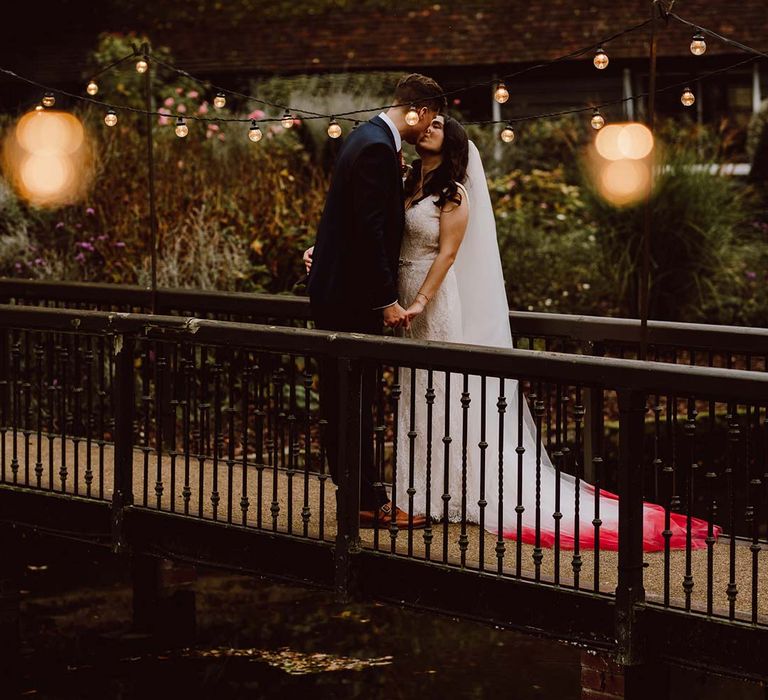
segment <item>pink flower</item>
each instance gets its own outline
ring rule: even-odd
[[[59,229],[64,228],[65,224],[64,223],[60,221],[55,225],[55,229]]]
[[[169,97],[164,100],[164,106],[169,108],[173,106],[175,101],[173,97]]]
[[[185,113],[187,110],[186,105],[182,104],[179,104],[176,109],[177,109],[177,112],[181,113]]]
[[[225,139],[225,134],[221,133],[218,135],[218,139],[221,141],[224,141]]]
[[[158,119],[158,124],[162,126],[167,125],[171,123],[171,119],[167,116],[159,116]],[[162,106],[158,111],[159,112],[164,115],[170,115],[170,111]]]
[[[119,241],[115,243],[114,246],[118,248],[125,248],[126,246],[125,242]]]
[[[206,138],[208,139],[212,138],[214,134],[212,131],[208,130],[206,132]]]
[[[212,123],[208,125],[207,129],[214,132],[219,131],[220,127],[216,124],[214,123]]]
[[[259,109],[255,109],[246,117],[249,119],[257,119],[255,120],[263,119],[265,116],[265,112]]]
[[[461,102],[460,98],[454,98],[453,103],[455,105],[460,105],[461,103]]]
[[[86,214],[89,215],[95,215],[95,209],[91,207],[88,207],[86,210]]]
[[[294,126],[300,126],[302,123],[301,119],[297,118],[294,118],[293,122]]]
[[[198,108],[198,114],[202,115],[207,114],[209,110],[207,102],[203,102]]]
[[[175,92],[180,95],[182,94],[183,90],[181,87],[177,87],[176,89],[175,87]]]
[[[81,252],[76,255],[74,259],[80,263],[84,263],[85,261],[85,256],[83,252]]]
[[[187,98],[195,99],[199,97],[199,92],[195,90],[192,90],[186,93]]]

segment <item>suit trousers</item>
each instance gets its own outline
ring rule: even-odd
[[[389,500],[386,490],[377,471],[374,459],[373,436],[373,412],[376,395],[376,371],[374,363],[363,363],[361,394],[361,477],[360,504],[361,510],[374,510]],[[329,471],[334,482],[338,485],[339,466],[338,461],[339,395],[339,378],[337,360],[321,358],[319,362],[320,380],[320,408],[322,417],[328,422],[325,434],[325,445]],[[312,314],[316,329],[345,332],[352,332],[381,335],[383,326],[381,310],[350,311],[339,305],[326,305],[312,304]]]

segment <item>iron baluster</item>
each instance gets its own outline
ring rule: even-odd
[[[93,403],[93,380],[94,360],[95,356],[93,351],[92,340],[90,336],[86,336],[86,347],[84,355],[86,384],[85,383],[86,401],[86,467],[84,476],[86,488],[86,493],[87,497],[91,497],[93,477],[92,452]]]
[[[534,404],[536,451],[535,476],[535,542],[532,557],[535,569],[535,580],[539,583],[541,576],[541,565],[543,558],[543,553],[541,545],[541,475],[542,437],[542,421],[546,411],[544,401],[538,397]]]
[[[444,445],[443,466],[443,493],[442,497],[443,505],[443,544],[442,559],[445,564],[448,560],[448,544],[449,504],[451,499],[450,490],[450,447],[452,440],[450,433],[450,405],[451,377],[450,372],[445,371],[445,378],[444,401],[444,435],[442,440]]]
[[[467,470],[468,448],[468,417],[471,400],[467,373],[464,373],[463,380],[463,388],[461,396],[462,418],[462,441],[461,464],[461,530],[459,540],[459,544],[461,563],[462,568],[466,565],[466,553],[468,546],[468,538],[466,525],[467,509]]]
[[[54,467],[55,414],[56,416],[57,396],[56,361],[58,354],[57,346],[55,346],[54,334],[50,333],[48,337],[47,361],[48,380],[48,438],[48,487],[51,491],[55,490]]]
[[[255,422],[257,486],[257,528],[262,528],[263,488],[264,454],[265,444],[264,440],[265,424],[265,398],[264,389],[268,374],[264,372],[264,359],[262,355],[256,355],[257,364],[254,368],[255,376],[255,402],[254,416]],[[270,454],[269,449],[266,450]]]
[[[198,411],[199,418],[198,423],[199,439],[198,462],[198,517],[202,518],[204,511],[204,479],[209,427],[209,414],[210,404],[208,400],[208,367],[207,350],[206,346],[200,346],[200,373]]]
[[[228,364],[228,403],[226,411],[228,416],[227,475],[227,522],[232,524],[233,510],[234,473],[235,459],[235,419],[237,414],[235,392],[235,377],[236,371],[239,367],[239,354],[229,348],[226,356]]]
[[[288,533],[293,534],[293,482],[296,470],[296,452],[295,448],[296,442],[296,393],[295,358],[289,354],[288,358],[290,370],[288,377],[289,390],[288,409],[286,420],[287,448],[287,510],[286,514]]]
[[[417,370],[412,366],[409,371],[410,379],[410,393],[409,397],[410,401],[409,412],[409,430],[407,434],[409,446],[408,477],[408,487],[407,491],[408,501],[408,528],[407,549],[409,557],[413,556],[413,528],[414,506],[414,497],[416,490],[414,486],[415,458],[415,445],[418,434],[416,430],[416,380]]]
[[[183,433],[184,471],[184,483],[182,489],[182,496],[184,515],[189,515],[191,494],[190,479],[190,466],[192,443],[191,427],[192,403],[192,390],[194,379],[195,362],[194,357],[194,346],[188,346],[187,355],[182,361],[183,365],[183,392],[182,411]]]
[[[25,484],[30,486],[30,440],[32,432],[31,427],[32,420],[31,381],[32,366],[31,357],[30,331],[24,331],[24,370],[23,375],[24,411],[23,427],[24,447],[24,454]]]
[[[66,493],[66,483],[68,475],[66,443],[67,445],[67,423],[68,415],[66,405],[66,398],[68,393],[67,370],[67,362],[69,355],[65,336],[59,349],[61,381],[59,387],[60,399],[59,399],[60,411],[59,409],[61,437],[60,441],[61,447],[61,455],[59,475],[61,484],[61,489],[62,493]]]
[[[384,402],[384,397],[386,386],[386,379],[383,365],[377,365],[376,384],[376,424],[374,428],[374,441],[375,452],[374,456],[376,467],[376,480],[374,484],[374,491],[379,492],[383,486],[384,479],[386,416]],[[379,550],[380,544],[379,511],[374,511],[373,544],[374,550]]]
[[[242,452],[241,469],[241,494],[240,505],[242,525],[247,527],[248,513],[250,505],[248,493],[248,450],[250,445],[248,440],[250,399],[249,386],[249,376],[252,371],[251,359],[249,351],[243,350],[243,357],[241,379],[241,423],[242,437],[241,448]]]
[[[524,456],[526,451],[523,432],[524,426],[523,416],[524,412],[524,395],[522,382],[517,383],[517,445],[515,450],[517,457],[517,487],[515,511],[516,515],[516,539],[515,575],[519,578],[522,574],[522,557],[523,517],[525,510],[523,503],[523,488]]]
[[[688,405],[688,417],[684,429],[688,441],[689,451],[689,462],[686,477],[686,499],[687,503],[686,528],[685,571],[682,585],[685,597],[686,612],[691,610],[691,597],[694,586],[694,582],[692,574],[692,514],[694,499],[693,493],[694,487],[694,474],[698,466],[696,462],[696,445],[695,441],[697,412],[694,399],[690,397]]]
[[[504,469],[504,416],[506,412],[507,404],[505,393],[505,381],[502,376],[499,380],[499,393],[497,401],[498,423],[498,479],[498,526],[497,541],[495,547],[495,552],[497,560],[497,573],[500,577],[503,573],[504,560],[506,547],[503,535],[503,522],[504,512],[503,505],[504,491],[503,487]],[[522,533],[518,532],[516,536],[520,537]]]
[[[432,467],[433,451],[432,447],[433,433],[433,413],[436,394],[434,386],[434,371],[430,368],[427,372],[427,387],[425,395],[427,415],[426,422],[426,476],[425,509],[426,521],[423,535],[425,548],[425,557],[427,561],[431,560],[431,546],[433,539],[432,519],[431,512],[432,478]]]
[[[326,462],[326,433],[328,424],[326,419],[320,418],[318,421],[318,426],[320,437],[320,473],[318,477],[319,483],[319,502],[318,525],[319,529],[318,533],[318,537],[321,541],[325,539],[325,499],[326,483],[328,476]]]
[[[183,381],[183,359],[179,353],[184,349],[174,342],[170,355],[171,361],[170,374],[171,380],[169,403],[169,421],[168,429],[169,435],[166,439],[169,443],[170,473],[170,483],[169,504],[171,512],[176,512],[176,505],[177,459],[179,455],[177,448],[178,413],[181,405]]]
[[[479,560],[478,564],[481,571],[485,569],[484,563],[485,533],[485,509],[487,505],[485,494],[486,464],[486,452],[488,445],[486,438],[486,403],[487,397],[486,380],[486,376],[482,374],[481,381],[480,414],[480,440],[478,444],[480,463],[480,488],[478,504],[479,514]]]
[[[303,529],[303,536],[308,538],[311,513],[309,495],[310,472],[312,464],[312,449],[311,430],[312,426],[311,401],[311,392],[313,380],[311,369],[311,361],[309,356],[304,356],[303,382],[304,394],[304,459],[303,504],[301,514]]]
[[[104,499],[105,443],[105,427],[106,423],[105,414],[106,409],[105,405],[105,401],[107,394],[104,378],[105,370],[110,373],[110,386],[112,385],[110,368],[112,360],[110,355],[106,365],[105,364],[105,340],[104,336],[98,336],[98,403],[99,407],[98,414],[98,435],[96,443],[98,452],[99,488],[99,499]],[[111,438],[114,440],[114,433]],[[114,412],[110,414],[114,417]]]
[[[13,403],[12,406],[12,454],[10,466],[13,484],[18,482],[19,461],[18,456],[18,434],[20,426],[20,387],[21,383],[20,378],[20,362],[21,350],[20,341],[16,335],[12,332],[11,361],[11,394]]]
[[[74,362],[74,368],[72,382],[72,396],[71,400],[73,404],[72,434],[73,452],[73,490],[76,495],[79,494],[79,469],[80,465],[79,452],[79,445],[81,441],[82,429],[81,396],[83,390],[81,380],[81,359],[80,336],[74,333],[71,338],[73,348]]]
[[[400,374],[399,366],[394,368],[394,379],[390,396],[392,404],[393,426],[392,474],[392,516],[389,523],[390,547],[392,553],[396,552],[396,542],[399,529],[396,522],[397,502],[398,453],[399,425],[399,403],[401,395]]]
[[[221,376],[223,370],[218,352],[214,350],[214,362],[212,369],[214,387],[213,402],[214,422],[212,464],[212,487],[210,499],[212,510],[212,520],[218,520],[218,507],[220,502],[219,483],[219,465],[221,457],[222,429],[222,399]]]
[[[142,489],[143,505],[148,507],[148,493],[150,450],[151,393],[150,384],[151,345],[149,341],[146,341],[144,347],[144,355],[142,359],[142,390],[141,401],[143,420],[143,441],[141,449],[143,453],[143,470]]]
[[[164,490],[163,473],[163,441],[164,437],[163,428],[164,409],[163,394],[165,383],[165,372],[167,364],[164,345],[158,342],[155,346],[155,437],[156,463],[156,480],[154,488],[157,510],[161,509]]]
[[[560,397],[562,389],[558,383],[555,389],[556,393],[555,422],[555,449],[553,453],[553,461],[555,469],[555,510],[552,516],[554,523],[554,585],[560,585],[560,569],[561,525],[562,516],[561,507],[561,477],[564,461],[562,434],[562,424],[563,420]]]
[[[585,409],[582,403],[581,386],[577,385],[575,392],[575,401],[573,409],[574,423],[574,474],[575,480],[574,503],[574,547],[572,559],[572,566],[575,590],[580,589],[580,573],[582,566],[580,535],[580,495],[583,459],[583,442],[582,427],[585,414]]]
[[[730,403],[729,414],[727,418],[729,424],[728,435],[728,447],[727,462],[725,473],[727,484],[729,507],[729,528],[730,532],[729,551],[729,580],[726,589],[726,593],[729,604],[729,619],[733,620],[735,616],[735,609],[738,592],[736,581],[736,501],[735,478],[737,456],[740,439],[740,428],[737,415],[738,406]]]
[[[273,400],[272,409],[272,425],[273,431],[272,444],[273,448],[272,469],[272,498],[270,510],[272,521],[272,526],[273,532],[277,530],[280,507],[278,497],[278,472],[280,461],[280,449],[281,445],[280,441],[282,410],[282,376],[280,367],[276,367],[272,375]],[[277,358],[278,362],[281,358]]]
[[[43,414],[44,392],[44,357],[45,353],[42,334],[40,334],[39,341],[35,346],[36,371],[37,375],[36,418],[36,457],[35,470],[37,488],[42,488],[43,464],[42,455]]]

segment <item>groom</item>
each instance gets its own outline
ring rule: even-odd
[[[319,329],[374,334],[381,334],[383,325],[394,328],[408,323],[408,318],[398,300],[397,287],[398,260],[405,219],[400,162],[402,140],[414,144],[445,105],[442,88],[433,80],[420,74],[410,74],[399,80],[394,95],[394,106],[353,131],[345,141],[338,155],[314,247],[306,251],[304,258],[309,274],[307,287],[315,326]],[[374,368],[366,367],[362,378],[360,527],[372,527],[375,521],[384,527],[394,521],[400,527],[408,527],[408,515],[398,508],[393,509],[383,485],[378,482],[373,452],[373,406],[376,389]],[[326,433],[326,452],[332,477],[338,485],[338,372],[335,360],[327,360],[320,365],[321,408],[328,425]],[[418,120],[413,126],[406,123],[406,114],[412,106],[416,109]],[[413,525],[419,527],[425,524],[425,518],[414,516]]]

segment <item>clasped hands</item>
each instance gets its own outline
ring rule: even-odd
[[[406,310],[397,302],[383,309],[383,317],[384,325],[391,328],[403,327],[404,329],[408,330],[413,319],[425,309],[425,303],[418,297]],[[314,245],[305,251],[302,258],[305,265],[306,271],[308,275],[312,265],[312,260]]]

